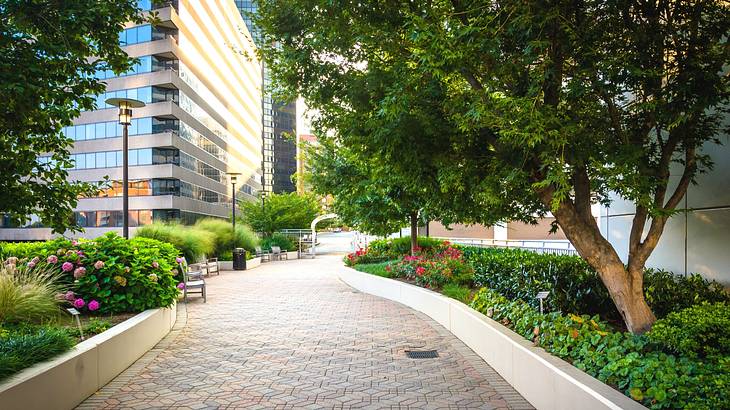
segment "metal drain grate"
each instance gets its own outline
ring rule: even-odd
[[[439,357],[437,350],[406,350],[405,352],[408,358],[417,359],[426,359],[435,358]]]

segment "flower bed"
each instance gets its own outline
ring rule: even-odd
[[[47,242],[25,243],[5,243],[0,245],[0,254],[3,260],[0,270],[0,362],[0,379],[36,362],[45,360],[70,348],[78,339],[78,330],[73,326],[65,326],[61,315],[68,315],[58,307],[73,307],[86,316],[117,315],[173,305],[178,295],[175,264],[177,251],[172,245],[145,238],[124,239],[112,233],[93,240],[72,241],[62,238]],[[103,331],[110,326],[98,320],[86,323],[86,332],[94,334]]]
[[[649,334],[637,337],[600,318],[616,319],[615,309],[596,273],[577,257],[539,254],[514,249],[487,249],[454,247],[447,243],[440,243],[414,256],[404,255],[395,261],[361,264],[388,255],[376,249],[364,250],[347,257],[357,270],[381,276],[400,279],[438,291],[469,304],[476,287],[483,286],[471,303],[474,308],[511,328],[537,345],[642,403],[653,408],[730,408],[730,332],[730,307],[728,295],[719,284],[705,280],[698,275],[679,277],[664,271],[648,270],[645,279],[645,295],[660,319]],[[547,314],[537,313],[538,304],[534,297],[537,291],[551,290]]]

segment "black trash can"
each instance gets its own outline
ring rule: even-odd
[[[246,250],[243,248],[235,248],[233,252],[233,270],[246,270]]]

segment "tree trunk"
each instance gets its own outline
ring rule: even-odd
[[[411,255],[415,257],[416,250],[418,246],[418,216],[416,212],[412,212],[410,216],[410,220],[411,242]]]
[[[629,331],[636,334],[640,334],[650,330],[652,325],[656,320],[655,316],[646,302],[643,291],[643,269],[641,270],[632,272],[627,270],[620,260],[618,262],[607,265],[597,267],[593,266],[598,272],[618,310],[622,317]]]
[[[594,218],[587,211],[579,212],[571,201],[563,201],[553,213],[562,230],[584,260],[596,270],[620,313],[629,331],[638,334],[648,331],[656,319],[645,299],[643,291],[643,264],[627,269],[611,244],[602,236]]]

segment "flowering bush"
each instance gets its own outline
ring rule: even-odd
[[[46,264],[61,274],[61,282],[72,290],[59,297],[78,309],[106,313],[135,312],[151,308],[171,306],[179,293],[174,277],[176,264],[177,251],[172,245],[152,239],[137,237],[127,240],[113,233],[91,240],[72,241],[62,238],[46,242],[12,244],[8,243],[2,244],[2,256],[6,258],[13,256],[34,264]]]
[[[447,242],[443,242],[441,246],[433,247],[430,251],[426,251],[414,256],[405,256],[391,267],[394,276],[413,280],[417,285],[429,288],[439,288],[448,283],[453,282],[462,285],[471,285],[473,276],[473,268],[464,260],[462,251],[452,246]]]
[[[371,263],[376,263],[383,262],[390,259],[388,256],[380,255],[376,253],[371,252],[367,249],[359,249],[354,252],[347,255],[344,259],[345,264],[351,267],[358,264]]]

